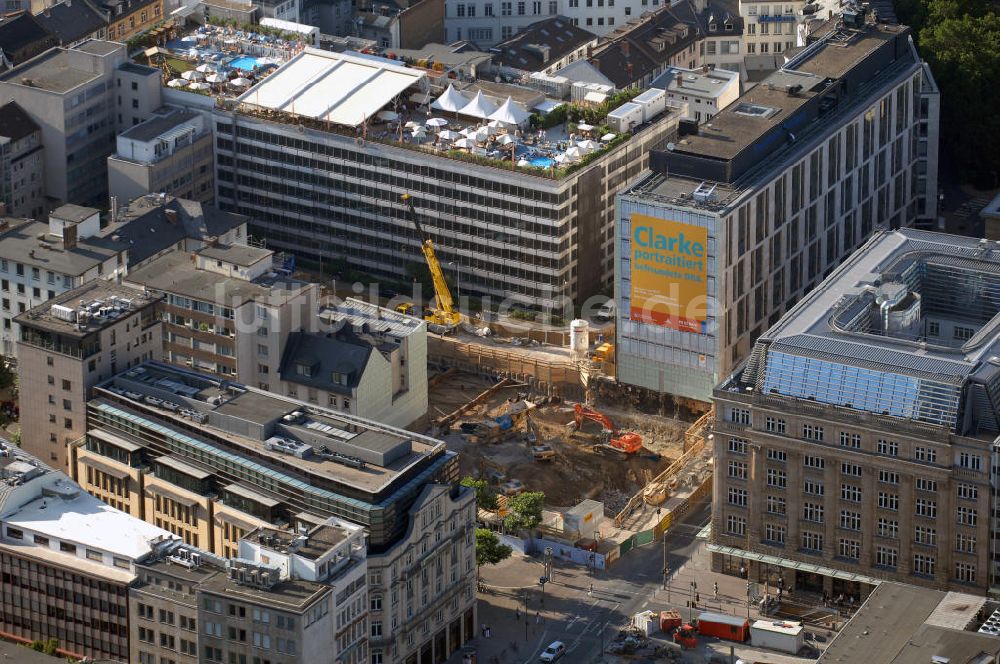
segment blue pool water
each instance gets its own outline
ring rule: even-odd
[[[542,168],[549,168],[554,165],[555,162],[554,159],[547,157],[535,157],[529,160],[529,162],[533,167]]]
[[[255,57],[247,56],[241,56],[227,62],[228,66],[250,72],[257,66],[257,60]]]

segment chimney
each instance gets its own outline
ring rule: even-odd
[[[629,48],[630,46],[628,41],[623,41],[621,46],[622,52],[623,54],[626,58],[630,56],[630,52]]]
[[[678,88],[682,88],[683,86],[683,75],[680,71],[675,74],[676,87]]]
[[[171,209],[165,209],[164,214],[168,222],[172,225],[177,225],[177,214],[175,210]]]
[[[113,226],[117,221],[118,210],[117,201],[117,197],[113,195],[110,198],[110,221]]]
[[[77,226],[74,224],[67,224],[63,229],[63,248],[68,251],[76,247],[77,245]]]

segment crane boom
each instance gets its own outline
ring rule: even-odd
[[[438,324],[453,327],[460,323],[460,314],[454,308],[454,302],[446,281],[444,273],[434,251],[433,241],[421,226],[412,198],[409,194],[403,194],[401,198],[407,205],[410,219],[421,238],[421,249],[431,275],[436,301],[436,308],[426,318]]]

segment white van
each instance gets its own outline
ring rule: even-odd
[[[615,301],[613,299],[609,299],[603,304],[595,315],[595,318],[602,321],[609,321],[615,319],[616,309]]]

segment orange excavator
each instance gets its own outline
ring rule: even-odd
[[[598,411],[578,403],[574,408],[574,420],[576,431],[582,427],[585,418],[596,422],[602,426],[602,443],[593,446],[594,451],[598,453],[610,452],[619,455],[634,454],[643,448],[643,438],[636,432],[618,432],[609,417]]]

